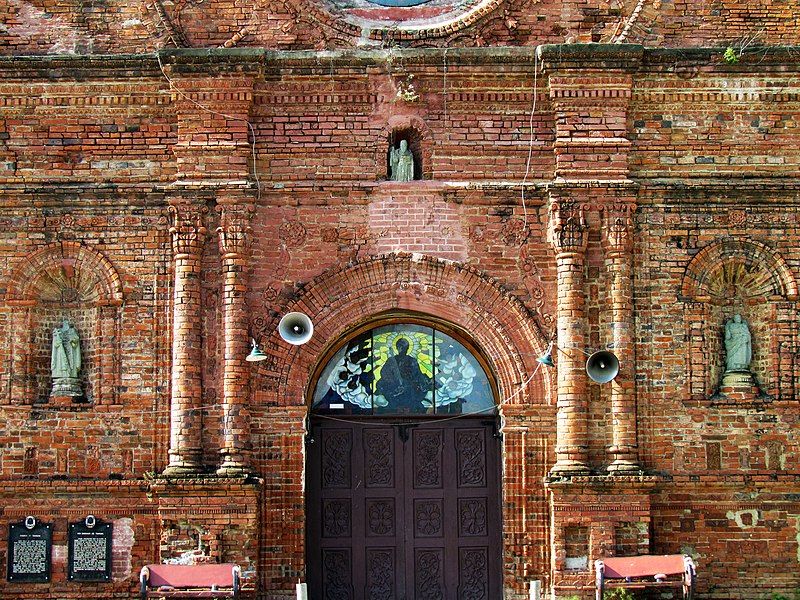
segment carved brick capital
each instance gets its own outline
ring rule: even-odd
[[[250,223],[255,210],[254,205],[250,204],[221,205],[218,209],[220,216],[220,225],[217,229],[220,252],[223,256],[230,255],[242,255],[248,252],[251,239],[251,227]]]
[[[556,254],[569,253],[581,253],[585,251],[587,240],[587,226],[585,218],[585,204],[566,201],[551,202],[549,217],[549,237]]]
[[[205,226],[205,216],[208,209],[204,206],[192,204],[175,204],[169,206],[171,225],[169,230],[172,237],[173,252],[175,257],[183,255],[200,255],[207,230]]]
[[[633,247],[633,221],[632,216],[636,208],[634,203],[613,203],[602,207],[602,235],[603,245],[607,253],[626,253],[631,251]]]

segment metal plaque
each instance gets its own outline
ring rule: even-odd
[[[89,514],[84,521],[69,524],[68,549],[68,580],[80,582],[111,582],[112,556],[112,542],[113,524],[104,522]]]
[[[33,516],[28,516],[24,521],[9,524],[8,548],[7,577],[8,582],[23,583],[32,583],[49,582],[51,578],[52,534],[52,524],[39,523]]]

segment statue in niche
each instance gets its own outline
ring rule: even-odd
[[[404,139],[400,141],[399,148],[390,147],[390,159],[391,175],[390,179],[393,181],[404,182],[412,181],[414,178],[414,158],[412,153],[408,148],[408,141]]]
[[[740,314],[736,313],[726,324],[725,329],[726,367],[726,372],[743,371],[749,371],[749,367],[752,357],[752,344],[751,335],[747,324],[743,320]]]
[[[79,376],[81,365],[80,337],[75,329],[65,318],[61,326],[53,330],[53,334],[51,350],[51,374],[53,381],[52,396],[82,396],[82,391]]]

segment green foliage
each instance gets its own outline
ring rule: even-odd
[[[786,595],[777,592],[773,592],[771,596],[771,600],[800,600],[800,588],[794,590],[790,595]]]
[[[726,48],[723,54],[723,58],[727,64],[735,64],[739,61],[739,57],[733,47],[730,46]]]
[[[603,600],[635,600],[634,595],[626,589],[622,588],[617,588],[605,591],[603,595]]]

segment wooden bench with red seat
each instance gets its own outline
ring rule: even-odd
[[[596,600],[602,600],[605,589],[612,588],[644,589],[650,587],[664,587],[681,588],[684,600],[692,600],[694,591],[695,566],[690,556],[685,555],[644,555],[632,557],[614,557],[595,561],[596,579]]]
[[[180,565],[172,564],[152,564],[144,566],[140,571],[141,599],[154,598],[239,598],[241,569],[238,565],[230,563],[215,564]]]

